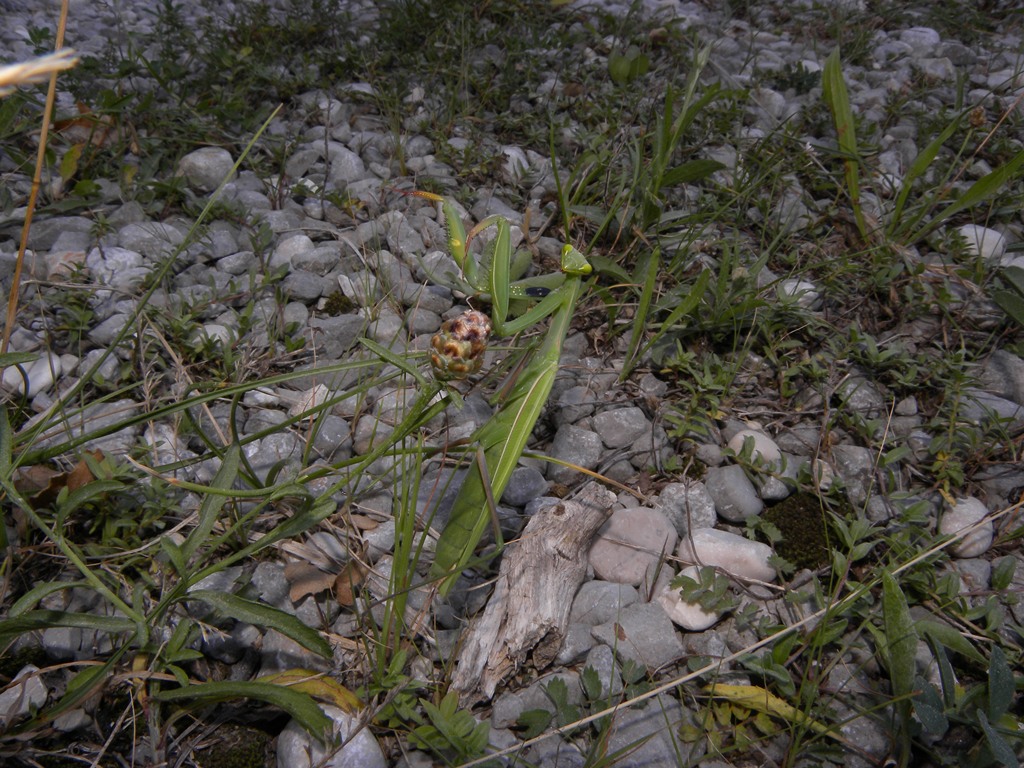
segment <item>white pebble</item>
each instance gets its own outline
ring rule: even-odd
[[[683,563],[717,567],[737,577],[768,582],[773,581],[776,576],[775,570],[768,562],[773,550],[765,544],[749,540],[742,536],[717,529],[705,528],[696,530],[682,539],[677,550],[677,556]]]
[[[752,458],[766,462],[772,462],[780,460],[782,455],[778,446],[766,433],[752,429],[744,429],[736,433],[728,443],[729,448],[738,454],[743,450],[745,441],[749,438],[753,441],[753,447]]]
[[[664,609],[673,623],[688,631],[702,631],[712,626],[720,620],[722,613],[707,611],[696,602],[686,602],[683,598],[679,589],[666,584],[659,592],[655,599]],[[681,571],[680,575],[695,579],[699,579],[699,570],[697,566],[689,566]]]
[[[991,545],[994,537],[994,526],[991,520],[984,520],[990,512],[981,500],[969,497],[958,501],[943,514],[939,524],[939,533],[943,535],[955,535],[964,529],[985,521],[982,525],[963,536],[961,540],[951,548],[952,555],[962,558],[977,557],[985,553]]]

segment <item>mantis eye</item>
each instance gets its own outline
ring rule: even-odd
[[[561,257],[561,271],[567,274],[574,275],[586,275],[592,273],[592,266],[583,254],[570,244],[566,244],[562,246]]]

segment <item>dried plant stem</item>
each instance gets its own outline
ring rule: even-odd
[[[2,339],[0,343],[0,354],[7,352],[12,331],[16,319],[20,288],[20,283],[28,236],[38,195],[48,136],[48,130],[54,106],[57,77],[57,70],[50,73],[46,102],[41,123],[39,143],[32,184],[28,201],[8,303]],[[63,0],[55,42],[55,50],[59,51],[63,47],[63,43],[68,13],[68,0]]]

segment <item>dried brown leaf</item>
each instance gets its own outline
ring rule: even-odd
[[[285,577],[289,584],[289,596],[292,602],[296,603],[307,596],[317,594],[331,588],[335,581],[335,575],[327,573],[309,563],[301,561],[292,561],[285,565]]]
[[[334,588],[335,596],[339,604],[344,607],[351,607],[355,601],[355,589],[364,582],[369,569],[357,560],[349,560],[334,580]]]

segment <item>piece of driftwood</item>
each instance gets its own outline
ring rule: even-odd
[[[494,592],[481,616],[474,621],[463,644],[453,681],[453,688],[460,693],[464,705],[491,699],[498,684],[529,661],[539,671],[550,665],[560,649],[567,627],[572,601],[585,576],[592,538],[607,518],[615,496],[596,483],[589,483],[575,499],[563,501],[538,513],[529,521],[520,538],[505,549]]]

